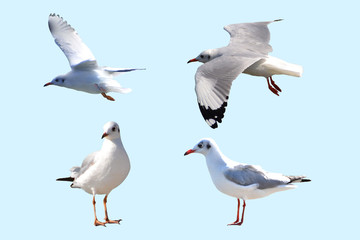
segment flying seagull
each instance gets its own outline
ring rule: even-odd
[[[281,20],[281,19],[273,21],[233,24],[223,27],[230,35],[230,43],[225,47],[206,50],[202,52],[195,58],[188,61],[188,63],[198,61],[204,63],[197,70],[195,77],[195,89],[200,110],[206,122],[213,128],[218,128],[218,123],[222,122],[227,104],[232,83],[241,72],[255,76],[262,76],[266,78],[268,87],[274,94],[278,95],[281,90],[272,79],[272,75],[283,74],[297,77],[301,76],[303,70],[301,66],[289,63],[277,58],[267,55],[273,48],[269,45],[270,37],[270,33],[267,25]]]
[[[102,96],[111,101],[116,100],[107,94],[109,92],[114,92],[127,93],[131,91],[131,89],[122,87],[113,77],[123,73],[138,70],[143,70],[145,69],[127,68],[122,68],[102,67],[98,66],[96,59],[90,50],[82,41],[77,33],[60,15],[50,14],[48,21],[49,28],[51,33],[54,38],[56,43],[64,53],[68,60],[71,68],[71,71],[63,75],[56,76],[51,82],[46,83],[44,86],[54,85],[68,88],[93,94],[102,94]]]

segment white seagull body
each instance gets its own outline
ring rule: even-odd
[[[302,182],[307,182],[311,180],[305,178],[305,176],[288,176],[278,173],[273,173],[265,171],[259,166],[244,164],[233,161],[222,154],[219,148],[213,139],[206,138],[201,140],[193,149],[188,150],[185,154],[186,155],[193,153],[200,153],[205,156],[208,169],[213,182],[217,189],[223,193],[238,199],[238,205],[237,218],[235,222],[228,225],[241,225],[243,222],[245,207],[245,200],[261,198],[276,192],[283,191],[295,188],[297,187],[291,183]],[[239,221],[240,198],[244,201],[241,221]]]
[[[64,75],[59,75],[50,82],[46,83],[44,86],[54,85],[68,88],[93,94],[101,94],[109,100],[114,101],[112,97],[107,95],[108,92],[114,92],[127,93],[131,91],[131,89],[122,87],[113,77],[121,73],[137,70],[142,70],[144,69],[126,68],[118,68],[102,67],[98,66],[96,59],[90,50],[82,41],[77,32],[58,15],[50,14],[48,22],[50,31],[54,38],[56,43],[65,54],[68,60],[72,70]]]
[[[266,78],[270,90],[277,95],[281,90],[272,79],[272,75],[283,74],[297,77],[301,76],[303,70],[301,66],[289,63],[277,58],[267,55],[273,48],[269,45],[270,37],[270,33],[267,25],[278,20],[274,21],[249,23],[232,24],[223,27],[230,35],[230,42],[228,46],[220,48],[206,50],[201,53],[195,58],[188,61],[188,63],[197,61],[205,63],[198,68],[195,77],[196,84],[195,89],[200,110],[206,122],[213,128],[217,128],[219,123],[221,123],[225,112],[232,82],[241,72],[255,76],[262,76]]]
[[[57,181],[72,181],[71,188],[81,188],[86,192],[93,195],[93,201],[95,217],[95,225],[105,225],[107,223],[119,223],[121,220],[109,220],[106,207],[107,197],[111,191],[122,183],[126,178],[130,170],[130,162],[121,140],[120,135],[120,130],[118,124],[114,122],[109,122],[104,125],[104,133],[102,136],[104,140],[101,150],[90,154],[85,158],[81,166],[82,167],[74,167],[70,169],[71,173],[70,177],[57,179]],[[95,194],[105,194],[104,202],[105,210],[105,223],[97,220],[95,208]]]

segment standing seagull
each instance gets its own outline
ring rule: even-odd
[[[213,139],[204,138],[192,149],[188,150],[184,155],[187,155],[193,153],[202,153],[206,158],[207,165],[213,182],[217,189],[223,193],[233,197],[237,198],[238,202],[237,216],[236,221],[227,225],[241,225],[244,219],[245,205],[246,207],[245,200],[265,197],[276,192],[295,188],[297,187],[291,183],[302,182],[307,182],[311,180],[305,178],[305,176],[287,176],[277,173],[271,173],[264,170],[259,166],[249,165],[236,162],[228,158],[222,154],[219,148]],[[240,222],[239,219],[240,199],[243,199],[243,210]]]
[[[65,21],[58,15],[50,14],[48,22],[50,31],[54,38],[56,43],[65,54],[70,64],[72,70],[64,75],[59,75],[50,82],[46,83],[44,86],[54,85],[68,88],[93,94],[99,94],[111,101],[115,99],[105,93],[114,92],[127,93],[131,91],[131,89],[122,87],[113,77],[121,73],[137,70],[143,70],[145,69],[123,68],[99,67],[95,58],[89,48],[84,44],[75,30]]]
[[[125,150],[120,137],[120,130],[118,124],[115,122],[109,122],[104,125],[104,132],[102,136],[104,140],[101,150],[90,154],[85,158],[81,166],[82,167],[74,167],[70,169],[71,173],[70,177],[62,178],[58,178],[57,181],[72,181],[71,188],[81,188],[86,192],[93,195],[93,202],[95,218],[95,226],[101,225],[105,226],[106,223],[118,223],[122,220],[109,220],[106,205],[108,196],[110,192],[124,181],[130,170],[130,164],[128,156]],[[96,216],[95,199],[95,194],[106,194],[103,201],[105,210],[105,222],[99,221]]]
[[[270,33],[267,25],[273,22],[280,21],[280,19],[272,21],[263,22],[232,24],[223,28],[229,33],[231,38],[228,46],[220,48],[206,50],[202,52],[195,58],[188,61],[188,63],[197,61],[205,63],[198,68],[195,76],[196,84],[195,89],[200,110],[206,122],[213,128],[217,128],[217,122],[221,123],[225,112],[232,82],[241,72],[255,76],[262,76],[266,78],[270,90],[277,95],[281,90],[272,79],[272,75],[281,74],[300,77],[303,71],[301,66],[289,63],[277,58],[267,55],[273,48],[269,45],[270,37]]]

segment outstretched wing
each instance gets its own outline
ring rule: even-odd
[[[281,21],[281,19],[272,21],[265,22],[243,23],[235,24],[231,24],[224,27],[225,30],[229,33],[231,38],[228,47],[233,47],[240,51],[244,51],[248,50],[255,53],[267,55],[268,53],[272,51],[272,47],[269,43],[270,39],[270,33],[268,28],[268,24],[273,23],[271,22]]]
[[[260,59],[260,57],[248,56],[250,57],[226,55],[214,59],[206,63],[199,67],[195,75],[196,84],[195,89],[200,110],[205,120],[211,128],[218,128],[218,123],[222,122],[227,104],[232,83],[235,78],[249,66]]]
[[[55,42],[65,54],[68,60],[71,67],[73,68],[77,65],[84,62],[91,63],[97,65],[96,60],[89,48],[84,44],[79,36],[75,30],[65,21],[58,15],[50,14],[48,22],[49,28],[51,33],[55,40]]]

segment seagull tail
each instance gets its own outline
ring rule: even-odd
[[[72,177],[66,177],[64,178],[59,178],[55,180],[58,181],[68,181],[73,182],[74,180],[74,178]]]
[[[127,88],[116,86],[108,86],[107,88],[112,92],[118,92],[124,94],[129,93],[133,90],[131,88]]]
[[[302,66],[295,64],[287,63],[287,64],[283,66],[282,73],[283,74],[296,77],[301,77],[303,72],[303,70]]]

